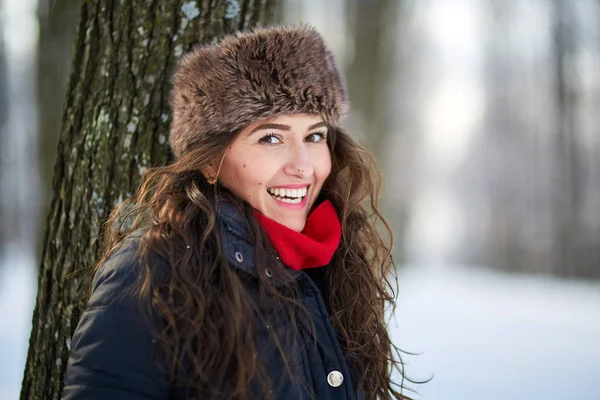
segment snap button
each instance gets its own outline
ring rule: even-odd
[[[234,255],[236,260],[240,263],[243,262],[243,255],[238,251],[236,251]]]
[[[265,275],[269,278],[273,277],[272,276],[272,273],[270,269],[268,268],[266,268],[265,271]]]
[[[328,374],[327,379],[328,382],[331,387],[337,387],[341,386],[344,378],[343,377],[342,373],[336,370],[332,371]]]

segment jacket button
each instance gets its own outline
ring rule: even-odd
[[[338,387],[342,385],[344,379],[342,373],[336,370],[335,370],[333,371],[332,371],[328,374],[327,379],[328,382],[331,387]]]
[[[243,262],[243,258],[244,259],[242,254],[238,251],[236,251],[234,255],[236,260],[240,263]]]

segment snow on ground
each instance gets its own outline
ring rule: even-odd
[[[584,400],[599,400],[600,394],[600,283],[561,280],[551,277],[507,275],[482,269],[459,267],[424,268],[408,267],[400,273],[399,303],[396,312],[396,320],[392,324],[393,341],[404,350],[422,353],[417,356],[405,356],[407,375],[419,380],[434,378],[426,385],[412,385],[424,399],[461,400],[492,400],[499,399],[550,400],[555,399]]]
[[[0,261],[0,309],[0,399],[5,400],[19,399],[20,389],[25,363],[31,326],[31,321],[37,288],[37,276],[35,260],[31,257],[27,257],[23,252],[19,252],[9,248]]]
[[[410,267],[401,270],[400,278],[399,302],[391,329],[394,342],[405,350],[422,354],[404,358],[408,375],[417,380],[434,379],[423,385],[409,385],[419,393],[418,398],[428,400],[559,400],[599,400],[600,394],[600,283],[561,280],[554,278],[500,274],[492,271],[462,267]],[[0,400],[18,399],[27,348],[36,288],[35,263],[26,257],[13,255],[3,260],[0,278]]]

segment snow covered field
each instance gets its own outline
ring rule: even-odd
[[[424,385],[413,385],[423,399],[460,400],[559,400],[599,400],[600,394],[600,283],[559,280],[555,278],[498,274],[490,271],[460,267],[431,268],[407,268],[400,276],[400,297],[393,336],[395,342],[405,350],[423,354],[406,357],[408,375],[421,380],[434,376],[432,381]]]
[[[420,381],[433,376],[432,382],[422,385],[411,385],[419,394],[418,398],[429,400],[564,400],[599,400],[600,394],[600,283],[560,280],[553,278],[498,274],[490,271],[460,267],[407,267],[400,275],[400,299],[392,327],[394,341],[405,350],[422,354],[406,357],[408,375]],[[14,256],[3,260],[6,264],[0,277],[0,400],[18,399],[26,353],[37,280],[31,260]]]
[[[37,273],[35,265],[35,260],[27,258],[22,252],[11,251],[0,261],[4,265],[0,265],[0,314],[0,400],[14,400],[19,398],[20,389],[26,357],[31,326],[31,320],[37,289]]]

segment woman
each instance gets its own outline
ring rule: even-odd
[[[226,37],[216,44],[198,46],[183,57],[175,74],[171,100],[173,114],[169,142],[176,161],[147,172],[133,205],[118,207],[109,220],[106,255],[96,268],[91,297],[74,335],[62,399],[381,399],[406,398],[391,380],[392,366],[402,367],[384,325],[384,306],[393,299],[386,277],[392,265],[389,248],[375,227],[378,220],[390,232],[376,207],[379,179],[371,157],[340,128],[340,119],[347,108],[345,88],[330,52],[316,30],[305,26],[263,28]]]

